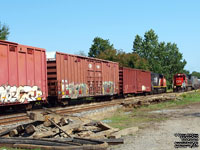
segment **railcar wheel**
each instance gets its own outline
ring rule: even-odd
[[[124,93],[123,98],[127,98],[128,96],[129,95],[125,94]]]
[[[33,104],[29,103],[31,104],[26,104],[24,107],[26,111],[28,111],[32,109],[33,108]]]

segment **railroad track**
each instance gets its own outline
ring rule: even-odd
[[[1,117],[0,120],[0,126],[4,125],[13,124],[24,121],[29,120],[29,117],[25,114],[23,115],[19,115],[15,116],[15,115],[7,117]]]
[[[89,104],[85,104],[76,106],[72,106],[64,108],[50,108],[49,110],[58,114],[64,115],[78,113],[82,112],[87,111],[98,109],[106,107],[114,106],[115,105],[119,105],[124,102],[131,101],[135,102],[140,101],[141,101],[145,98],[151,97],[155,97],[157,96],[164,95],[162,96],[173,94],[171,93],[163,93],[165,94],[151,95],[145,96],[129,97],[125,99],[118,99],[110,101],[95,103]],[[22,122],[29,121],[30,121],[28,115],[24,113],[22,114],[14,115],[4,116],[0,116],[0,126],[5,125],[9,125]]]
[[[108,102],[104,102],[93,104],[81,106],[69,107],[56,110],[52,109],[49,109],[49,110],[58,114],[64,115],[78,113],[85,111],[93,110],[95,109],[99,109],[105,107],[107,107],[119,104],[120,103],[118,99],[117,102],[118,100],[118,104],[115,100],[115,102],[112,101]],[[20,115],[14,115],[4,116],[0,117],[0,126],[4,125],[8,125],[22,122],[26,121],[30,121],[29,116],[28,118],[27,114],[22,114]]]

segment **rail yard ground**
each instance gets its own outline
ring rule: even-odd
[[[113,146],[108,146],[110,150],[120,149],[118,150],[127,149],[134,149],[138,150],[143,149],[151,149],[156,150],[165,149],[174,149],[174,142],[179,142],[180,138],[174,136],[174,134],[179,133],[192,133],[196,134],[200,133],[199,123],[200,121],[200,91],[194,91],[186,93],[171,93],[158,95],[154,95],[133,97],[128,98],[124,101],[116,100],[115,103],[116,105],[109,104],[108,106],[105,102],[104,108],[98,108],[96,105],[94,106],[95,110],[90,110],[82,112],[75,111],[74,113],[81,116],[95,120],[100,120],[104,123],[110,125],[114,129],[118,128],[122,131],[112,134],[110,137],[120,138],[117,136],[126,135],[122,136],[124,144]],[[5,149],[11,150],[11,148],[0,147],[0,150]]]
[[[124,145],[119,145],[110,147],[110,149],[115,150],[120,150],[124,149],[129,150],[133,150],[131,149],[138,150],[144,149],[153,150],[170,150],[174,149],[174,142],[179,142],[180,138],[173,135],[177,133],[184,134],[190,133],[195,134],[200,134],[200,129],[199,125],[200,121],[200,91],[190,93],[181,95],[178,100],[165,102],[157,104],[146,106],[136,109],[126,109],[120,110],[111,117],[110,118],[106,118],[106,122],[112,126],[117,127],[121,129],[133,126],[139,127],[139,130],[135,134],[126,136],[123,137],[125,141]],[[192,149],[188,148],[182,148],[184,149]],[[199,147],[193,149],[199,149]]]

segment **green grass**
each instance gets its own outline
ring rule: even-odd
[[[108,124],[113,127],[116,128],[122,129],[134,126],[137,126],[141,123],[149,122],[154,121],[161,121],[166,119],[166,117],[162,116],[156,116],[153,114],[151,114],[141,110],[135,110],[130,112],[130,114],[125,114],[127,113],[123,111],[125,110],[120,109],[111,117],[110,118],[106,118],[106,120],[112,120]]]
[[[134,126],[139,126],[142,124],[149,122],[157,122],[162,121],[167,119],[169,118],[165,115],[164,115],[149,113],[151,111],[165,109],[173,108],[178,107],[185,106],[189,104],[195,103],[199,103],[200,101],[200,91],[196,91],[198,92],[187,93],[189,94],[183,94],[176,100],[169,101],[165,102],[158,103],[156,104],[152,104],[148,106],[143,106],[139,108],[135,109],[120,109],[116,112],[114,113],[112,117],[108,118],[105,119],[108,120],[112,120],[108,124],[113,127],[117,128],[122,129]],[[125,113],[128,112],[130,113]]]
[[[173,92],[173,89],[167,89],[167,92]]]

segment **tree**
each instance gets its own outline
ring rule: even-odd
[[[98,58],[111,61],[118,62],[121,67],[127,67],[141,69],[148,70],[148,68],[147,61],[139,56],[138,54],[134,53],[126,53],[122,50],[110,49],[105,50],[104,52],[100,52],[100,55],[99,53]]]
[[[76,53],[75,52],[76,55],[85,56],[86,57],[87,56],[84,51],[81,50],[79,51]]]
[[[9,33],[9,27],[4,24],[3,26],[0,22],[0,40],[7,40]]]
[[[185,75],[190,75],[190,71],[189,70],[185,70],[185,68],[182,73],[187,74]]]
[[[136,53],[142,58],[146,59],[148,63],[148,68],[153,72],[157,73],[164,74],[168,81],[169,85],[173,84],[172,83],[172,79],[173,75],[179,72],[183,72],[186,64],[186,62],[183,58],[183,56],[179,51],[177,44],[168,42],[167,44],[164,42],[159,42],[158,39],[158,35],[156,35],[154,31],[151,29],[144,34],[144,38],[138,35],[137,34],[133,43],[133,52]]]
[[[200,78],[200,72],[194,71],[193,71],[191,75],[194,76],[198,77],[199,80]]]
[[[144,39],[138,35],[137,34],[133,43],[133,51],[139,55],[141,57],[147,60],[148,60],[148,62],[150,70],[159,70],[161,66],[160,65],[158,62],[156,57],[155,56],[156,52],[157,54],[159,44],[158,41],[158,37],[152,29],[145,33],[144,38]]]
[[[95,37],[93,41],[93,44],[92,44],[88,54],[89,57],[98,57],[102,51],[103,53],[104,51],[109,49],[111,50],[115,49],[114,48],[113,44],[110,44],[109,40],[105,40],[99,37]]]
[[[126,66],[133,68],[147,70],[149,70],[149,67],[147,66],[149,66],[147,61],[145,61],[147,60],[141,57],[136,53],[128,53],[127,55],[127,59],[128,65]]]
[[[127,53],[122,50],[116,50],[113,45],[114,44],[110,44],[109,40],[105,40],[99,37],[95,37],[93,41],[93,43],[88,54],[90,56],[88,57],[93,57],[106,60],[117,62],[119,62],[119,65],[122,67],[127,67],[141,69],[149,70],[147,63],[147,61],[143,58],[142,58],[136,53]]]

